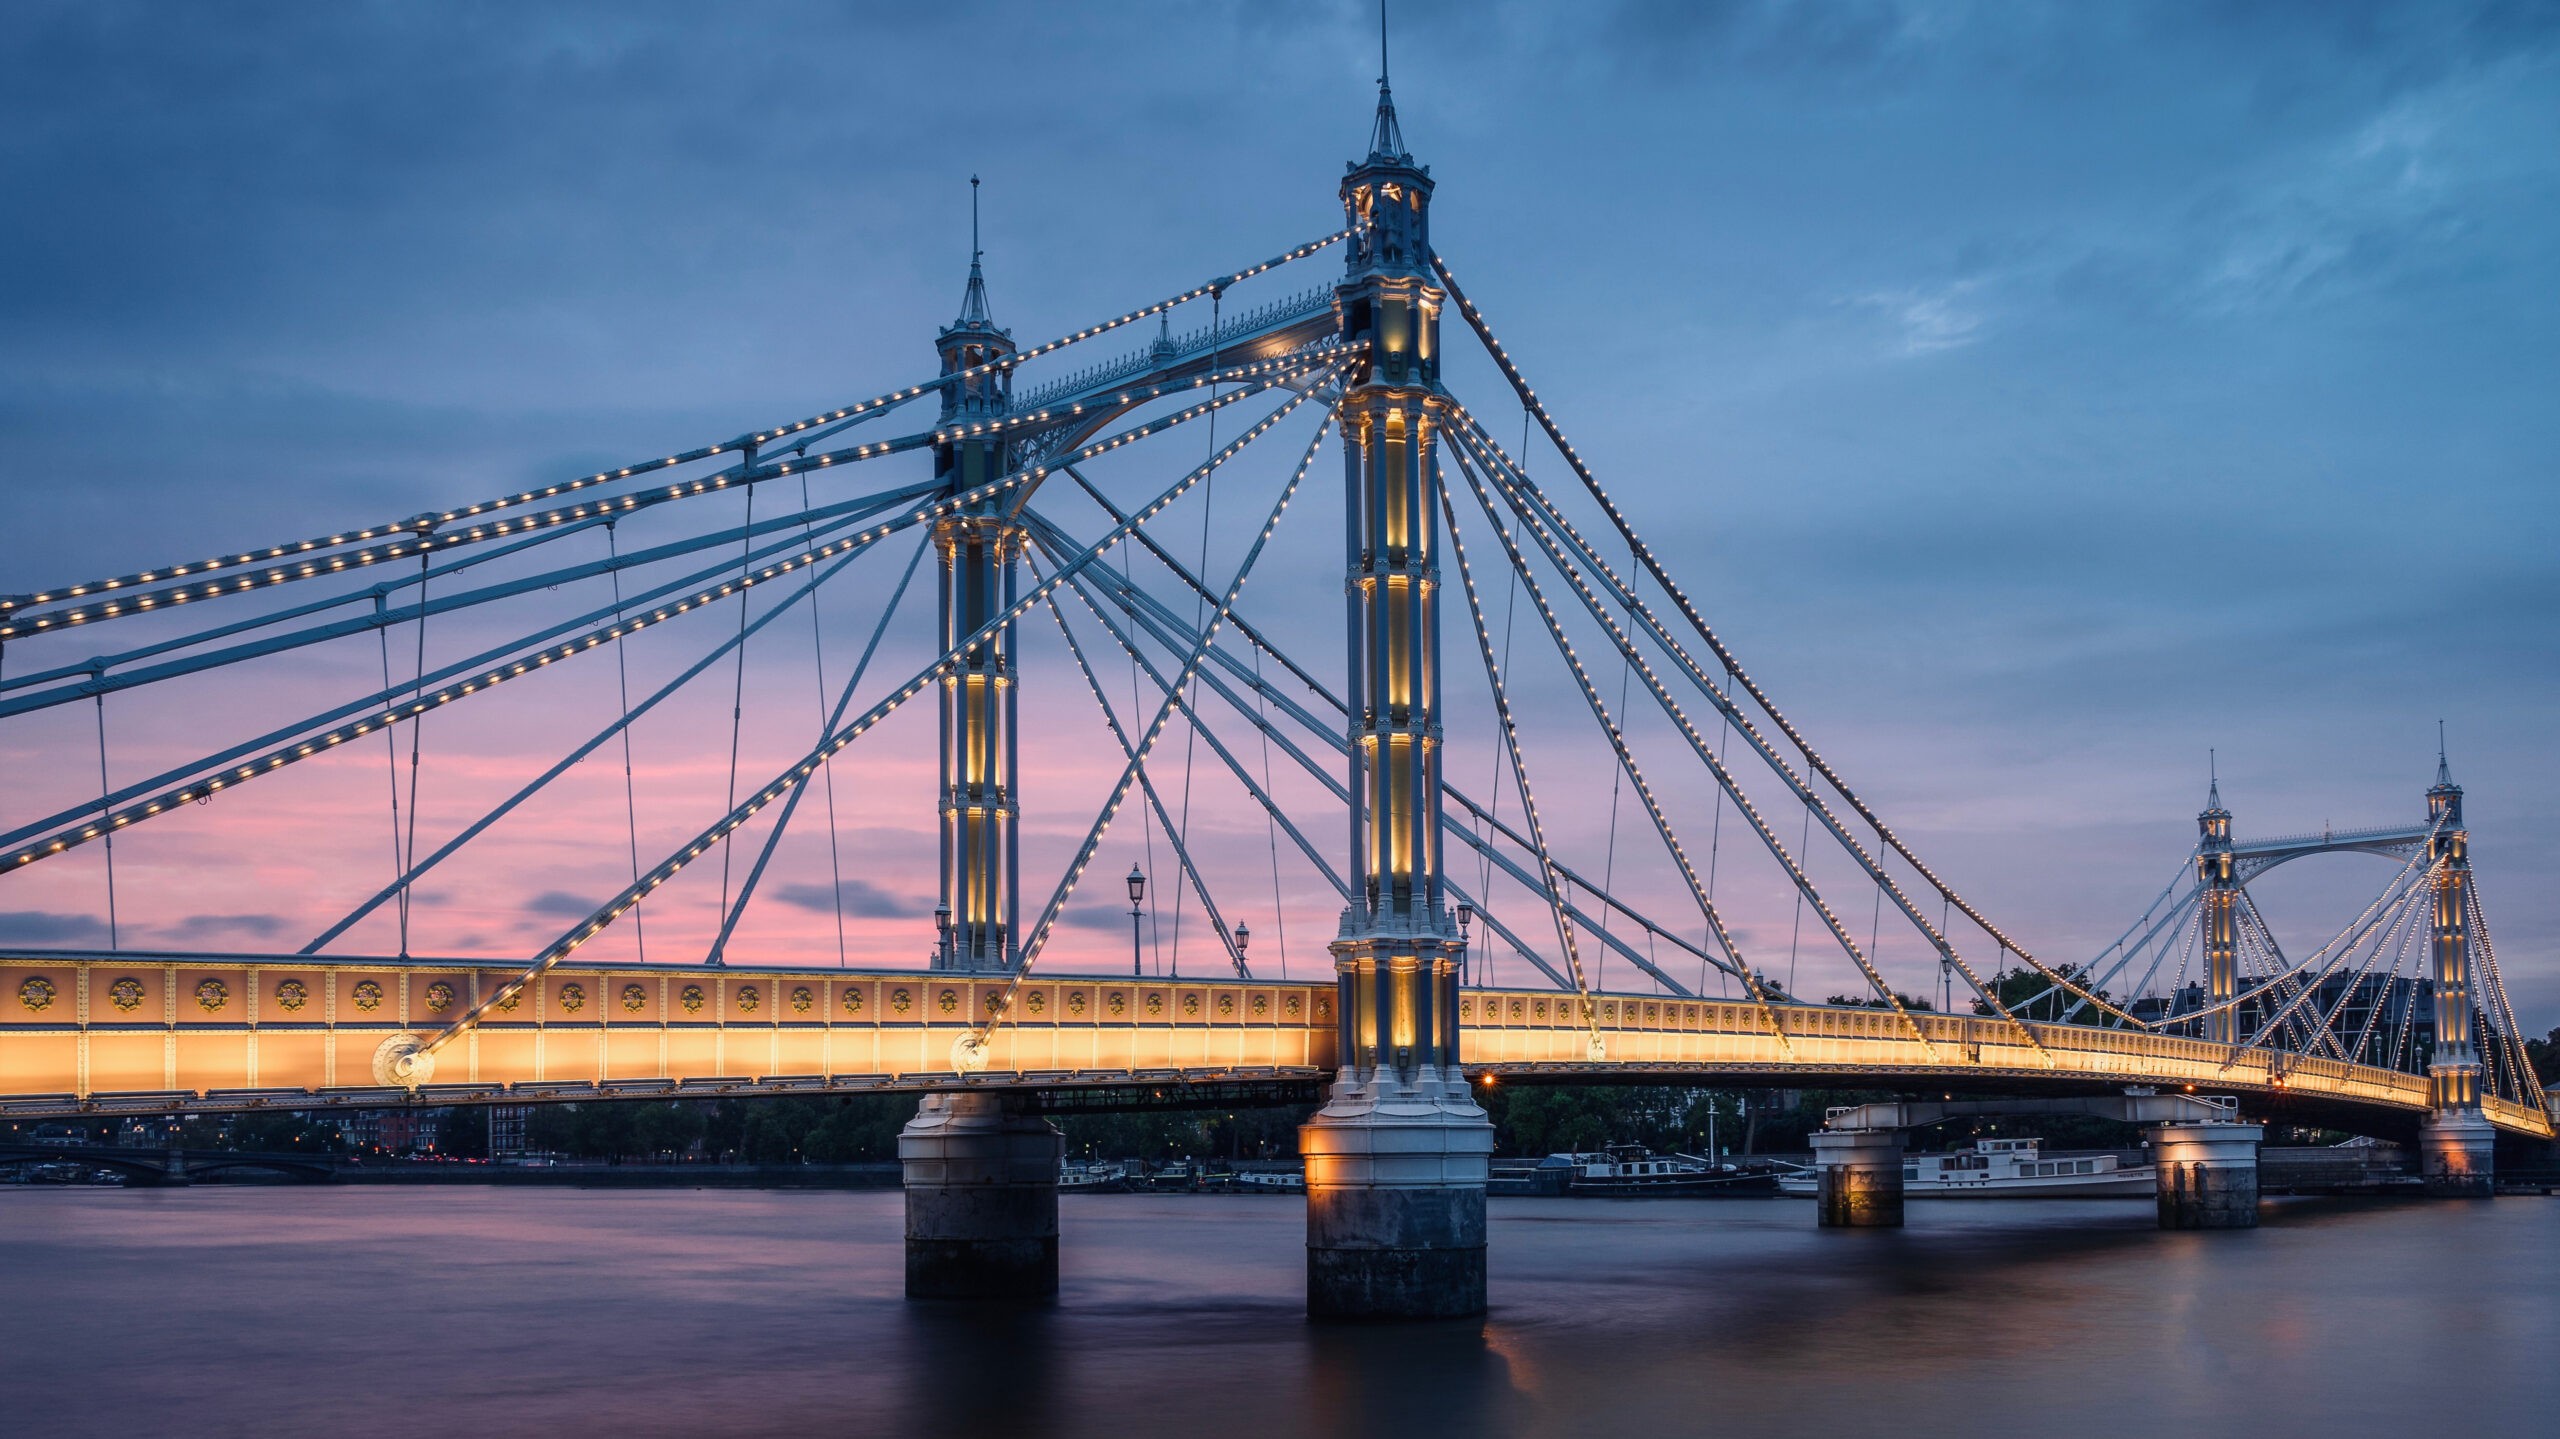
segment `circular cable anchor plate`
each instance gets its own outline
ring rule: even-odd
[[[423,1042],[414,1034],[402,1033],[386,1038],[377,1048],[373,1056],[372,1071],[377,1084],[413,1089],[431,1078],[434,1066],[433,1056],[423,1052]]]

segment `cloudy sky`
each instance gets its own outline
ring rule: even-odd
[[[1436,176],[1435,239],[1577,443],[1765,685],[1940,870],[2046,956],[2093,953],[2166,882],[2191,844],[2210,748],[2244,834],[2414,819],[2444,720],[2509,981],[2532,1028],[2560,1023],[2560,785],[2550,755],[2559,623],[2560,9],[2536,4],[1949,4],[1399,4],[1393,69],[1407,142]],[[986,263],[999,320],[1027,340],[1072,330],[1331,230],[1342,163],[1364,148],[1377,60],[1362,5],[194,6],[29,3],[0,23],[0,590],[17,591],[468,501],[843,403],[925,375],[967,262],[968,176],[984,177]],[[288,950],[382,882],[382,769],[348,767],[133,834],[118,855],[122,940]],[[563,813],[421,901],[419,948],[523,953],[610,889],[621,835]],[[930,758],[907,753],[863,772],[838,848],[787,862],[772,891],[831,934],[834,875],[861,923],[916,930],[931,884],[890,864],[930,820]],[[612,710],[602,672],[507,719],[438,733],[422,822],[432,844]],[[377,660],[371,642],[241,692],[110,701],[119,783],[248,730],[263,698],[356,688]],[[66,709],[0,722],[0,824],[76,803],[97,758],[94,716]],[[0,942],[102,944],[103,867],[86,853],[0,879]],[[676,797],[720,795],[729,705],[719,694],[636,761],[668,844],[709,817]],[[2287,942],[2315,946],[2389,875],[2376,861],[2339,859],[2267,887]],[[830,624],[839,668],[904,553]],[[4,670],[85,659],[104,639],[13,643]],[[1451,381],[1499,427],[1519,419],[1482,365]],[[1290,880],[1282,909],[1329,929],[1327,901]],[[1578,834],[1606,819],[1595,789],[1556,805]],[[575,777],[618,824],[619,773]],[[1107,895],[1075,911],[1098,945],[1115,932]],[[780,727],[748,766],[798,752]],[[1542,694],[1531,727],[1568,718]]]

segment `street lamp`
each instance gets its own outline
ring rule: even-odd
[[[1471,950],[1468,937],[1468,932],[1475,911],[1472,903],[1461,900],[1456,908],[1456,918],[1460,929],[1461,969],[1461,986],[1469,982],[1468,973]]]
[[[1134,863],[1126,879],[1128,893],[1132,906],[1131,910],[1133,942],[1133,976],[1143,977],[1142,944],[1142,908],[1146,879],[1140,867]]]
[[[1245,964],[1250,938],[1250,930],[1249,923],[1239,922],[1234,932],[1236,953],[1240,965]]]
[[[953,912],[946,901],[937,905],[934,914],[943,968],[954,968],[953,939]]]

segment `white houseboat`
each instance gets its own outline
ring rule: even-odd
[[[1980,1139],[1971,1146],[1940,1154],[1905,1155],[1903,1172],[1905,1197],[2149,1198],[2154,1194],[2156,1170],[2152,1165],[2124,1166],[2115,1154],[2044,1157],[2037,1139]],[[1818,1170],[1808,1170],[1779,1180],[1781,1193],[1813,1196],[1819,1189]]]

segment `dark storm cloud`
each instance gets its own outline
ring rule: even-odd
[[[2061,952],[2103,944],[2187,843],[2209,745],[2247,830],[2408,813],[2449,723],[2507,947],[2560,940],[2553,766],[2560,393],[2560,6],[2524,4],[1451,3],[1399,4],[1395,68],[1406,137],[1440,182],[1434,234],[1572,435],[1788,710],[1887,803],[1936,817],[1923,848]],[[960,296],[970,172],[985,174],[987,268],[998,318],[1026,340],[1072,329],[1332,227],[1334,178],[1368,124],[1369,7],[1365,6],[333,6],[18,5],[0,26],[0,505],[0,591],[414,511],[811,411],[916,378]],[[856,914],[913,918],[930,904],[859,880],[842,895]],[[1523,683],[1531,728],[1574,722],[1565,684]],[[2529,1010],[2560,1006],[2560,976],[2509,974]],[[1062,923],[1110,932],[1126,921],[1107,907],[1068,909]],[[1517,426],[1484,372],[1462,397]],[[835,893],[777,884],[784,903],[832,911]],[[534,912],[582,918],[590,901],[551,892]]]
[[[596,910],[600,901],[564,891],[553,890],[540,893],[525,901],[522,907],[526,913],[538,916],[567,919],[585,919]]]
[[[89,915],[40,911],[0,911],[0,942],[39,947],[91,947],[104,945],[108,938],[107,928],[102,920]]]
[[[840,900],[844,914],[860,918],[904,918],[930,914],[932,907],[926,900],[897,894],[862,880],[839,881],[832,893],[825,885],[795,884],[780,886],[773,892],[779,901],[808,911],[834,913]]]

